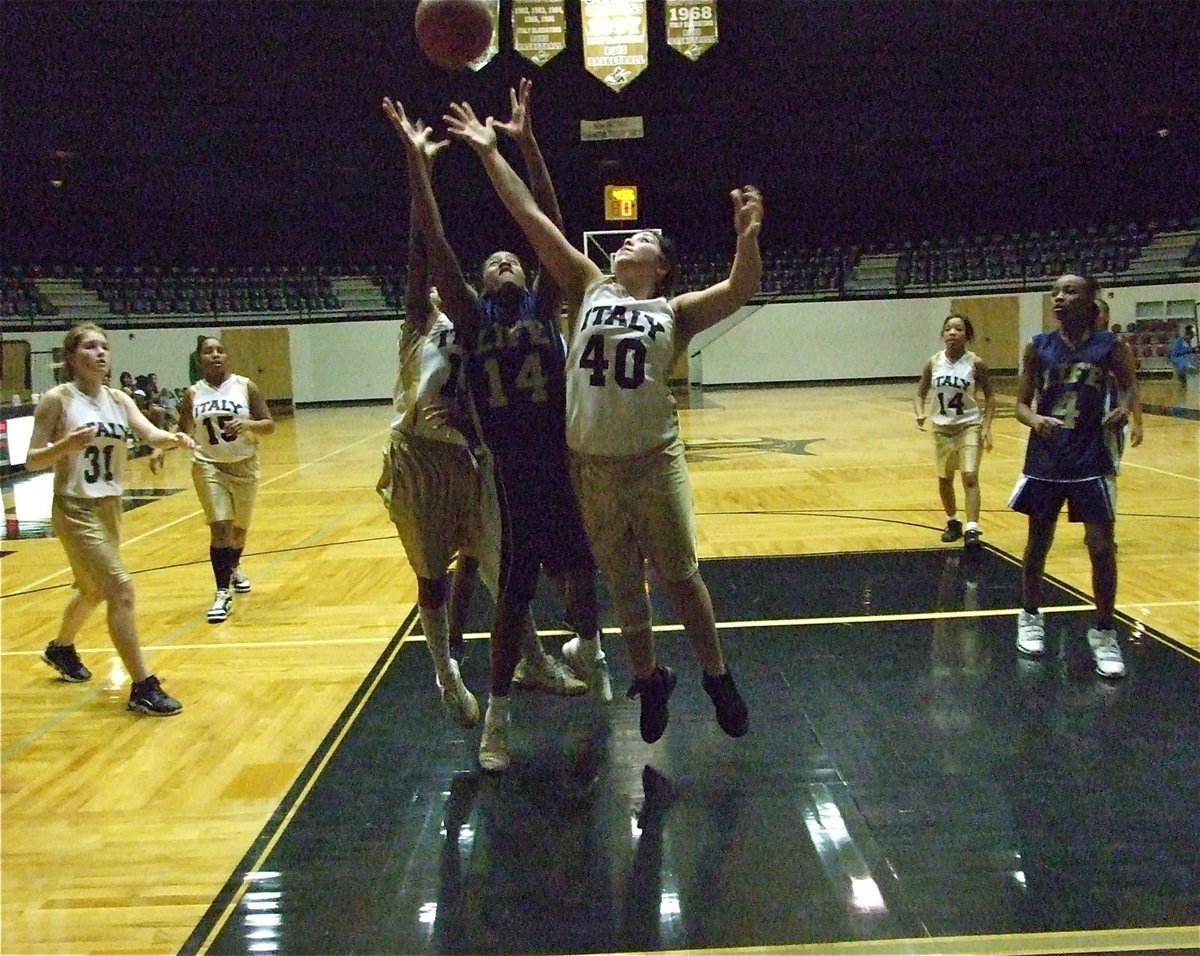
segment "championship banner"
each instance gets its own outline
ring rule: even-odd
[[[664,18],[667,45],[694,61],[718,42],[717,0],[664,0]]]
[[[488,8],[493,28],[488,47],[479,57],[468,65],[472,71],[479,71],[489,63],[499,52],[499,32],[500,0],[484,0]]]
[[[513,46],[516,52],[540,67],[564,50],[566,45],[565,0],[513,0],[512,11]]]
[[[581,0],[583,34],[584,60],[586,70],[615,91],[620,91],[648,67],[648,38],[645,0]]]

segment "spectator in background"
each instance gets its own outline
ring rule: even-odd
[[[203,367],[201,361],[201,352],[204,342],[208,337],[205,335],[198,335],[195,351],[189,355],[189,361],[188,384],[193,384],[198,381],[203,377]]]
[[[1182,388],[1186,389],[1190,361],[1189,357],[1197,351],[1195,347],[1195,334],[1192,326],[1188,326],[1182,331],[1178,331],[1171,344],[1169,358],[1177,381]]]
[[[150,373],[147,377],[150,389],[149,395],[151,410],[163,418],[163,423],[159,427],[169,430],[174,430],[178,427],[180,403],[174,392],[170,389],[159,385],[156,373]],[[152,422],[155,417],[151,416]]]

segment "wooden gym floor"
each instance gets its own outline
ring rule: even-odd
[[[664,740],[642,744],[619,636],[607,637],[617,697],[609,707],[522,693],[515,699],[514,768],[504,777],[484,777],[473,760],[479,731],[460,732],[443,717],[414,619],[415,581],[373,489],[390,412],[382,406],[300,410],[263,443],[264,478],[244,565],[255,586],[222,626],[204,622],[212,590],[205,529],[182,455],[154,476],[141,458],[132,462],[123,554],[135,574],[141,630],[153,667],[186,708],[178,719],[138,718],[123,711],[128,686],[97,613],[78,640],[92,683],[64,685],[36,657],[56,628],[70,581],[60,546],[41,529],[45,481],[4,485],[8,537],[1,542],[2,936],[3,953],[698,952],[989,953],[1181,951],[1200,947],[1200,425],[1169,382],[1148,382],[1145,445],[1128,451],[1119,484],[1121,636],[1131,674],[1116,684],[1092,676],[1081,636],[1088,625],[1089,567],[1079,527],[1062,524],[1049,561],[1048,656],[1038,664],[1018,659],[1013,645],[1024,522],[1005,507],[1025,445],[1008,397],[981,474],[986,552],[970,561],[959,544],[943,545],[930,438],[912,425],[910,384],[714,391],[684,409],[702,556],[729,657],[752,708],[752,734],[733,742],[716,729],[689,649],[660,605],[660,655],[681,673]],[[487,601],[481,597],[465,677],[476,691],[485,686]],[[536,613],[550,644],[560,639],[554,602],[541,594]]]

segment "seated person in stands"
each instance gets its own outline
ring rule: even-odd
[[[132,396],[139,410],[157,427],[162,428],[161,416],[156,417],[151,405],[152,388],[149,375],[140,375],[135,378],[132,392]]]
[[[172,390],[159,385],[156,373],[149,373],[146,377],[148,382],[149,390],[150,411],[155,415],[162,415],[164,424],[158,426],[168,430],[173,430],[178,426],[180,401]],[[150,417],[153,422],[155,417]]]

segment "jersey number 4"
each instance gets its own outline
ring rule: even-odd
[[[949,414],[947,409],[953,409],[956,416],[961,416],[963,413],[963,407],[965,399],[965,393],[961,392],[956,392],[950,400],[946,402],[942,393],[938,391],[937,396],[940,411],[940,415],[945,416]]]
[[[589,385],[603,387],[606,383],[608,370],[612,368],[613,377],[620,388],[635,389],[646,380],[646,348],[641,339],[617,338],[612,361],[608,359],[606,353],[606,337],[595,333],[588,340],[580,356],[578,367],[590,371]]]

